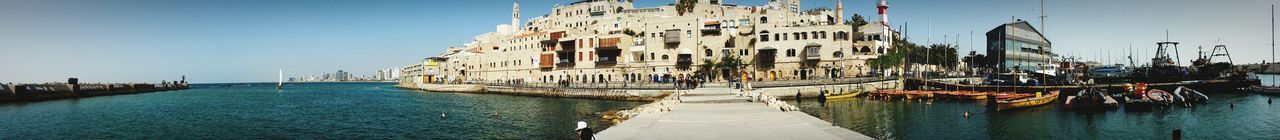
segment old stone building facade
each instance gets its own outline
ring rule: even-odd
[[[753,80],[766,81],[863,76],[877,68],[867,67],[866,60],[874,58],[892,49],[889,40],[898,34],[883,23],[875,22],[858,28],[842,20],[843,4],[837,1],[835,10],[823,8],[800,10],[798,0],[771,0],[767,5],[753,6],[741,6],[720,3],[716,0],[699,0],[687,11],[678,10],[676,5],[647,8],[636,8],[627,0],[583,0],[564,5],[556,5],[549,14],[532,18],[527,22],[519,23],[518,2],[513,8],[512,25],[499,25],[496,31],[476,36],[473,41],[460,47],[452,47],[443,54],[425,59],[420,63],[404,67],[401,82],[490,82],[553,83],[561,81],[576,83],[662,82],[671,77],[700,77],[715,81],[725,81],[749,77]],[[704,67],[706,62],[725,63],[726,57],[740,59],[742,64],[740,68]]]

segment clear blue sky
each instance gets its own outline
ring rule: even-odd
[[[407,0],[403,1],[381,0],[355,1],[320,0],[0,0],[0,62],[0,82],[39,82],[62,81],[69,77],[77,77],[88,82],[154,82],[177,79],[183,74],[196,83],[247,82],[275,81],[276,68],[284,68],[287,77],[343,70],[366,76],[377,69],[402,66],[442,52],[444,48],[465,43],[475,35],[494,30],[495,25],[509,22],[511,0]],[[1097,58],[1109,52],[1118,64],[1130,44],[1141,50],[1136,57],[1148,59],[1153,52],[1154,42],[1164,40],[1164,31],[1169,29],[1171,40],[1184,42],[1181,52],[1185,61],[1194,57],[1196,46],[1229,45],[1237,63],[1256,63],[1270,58],[1269,6],[1278,2],[1269,0],[1050,0],[1048,4],[1048,35],[1058,53]],[[932,38],[932,42],[955,42],[955,34],[960,34],[961,50],[969,50],[969,32],[974,31],[976,46],[984,44],[982,33],[1015,17],[1039,23],[1039,0],[890,0],[890,19],[895,26],[909,25],[908,34],[914,42],[925,43]],[[524,0],[521,6],[525,20],[548,12],[552,5],[571,1]],[[845,0],[847,15],[858,14],[875,17],[874,0]],[[803,8],[834,7],[835,0],[807,0],[801,2]],[[640,8],[669,4],[675,0],[636,0]],[[738,5],[760,5],[768,0],[724,0]]]

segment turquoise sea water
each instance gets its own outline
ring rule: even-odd
[[[1184,139],[1242,139],[1247,140],[1270,139],[1280,139],[1280,95],[1262,95],[1242,91],[1238,92],[1205,93],[1210,97],[1209,103],[1188,108],[1176,107],[1146,111],[1131,111],[1122,109],[1106,111],[1084,111],[1066,110],[1061,107],[1061,100],[1049,105],[1027,109],[996,112],[987,110],[981,102],[942,100],[932,101],[888,101],[859,98],[832,100],[823,103],[813,99],[787,101],[802,108],[804,112],[824,120],[835,122],[839,126],[880,139],[1098,139],[1172,139],[1172,130],[1181,129]],[[1263,76],[1264,84],[1269,84],[1269,77]],[[965,111],[971,113],[970,117],[964,118]]]
[[[0,104],[0,139],[268,139],[281,138],[319,139],[390,138],[413,139],[572,139],[576,121],[588,121],[598,132],[608,125],[595,114],[605,111],[633,108],[645,102],[633,102],[531,97],[484,94],[438,93],[394,88],[391,83],[309,83],[305,84],[287,84],[284,91],[276,91],[273,84],[218,84],[194,85],[192,89],[186,90],[23,103]]]

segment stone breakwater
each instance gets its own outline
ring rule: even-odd
[[[42,84],[0,84],[0,103],[13,102],[50,100],[57,99],[76,98],[125,94],[131,94],[161,91],[189,89],[188,85],[184,83],[162,84],[130,83],[85,84],[47,83]]]
[[[672,106],[673,107],[682,103],[679,99],[679,96],[667,96],[661,99],[653,101],[654,102],[636,107],[632,109],[618,111],[614,113],[602,115],[602,119],[617,124],[621,122],[631,118],[642,114],[658,112],[663,112],[670,111]],[[674,93],[669,95],[675,95]]]

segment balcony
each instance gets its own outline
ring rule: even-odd
[[[556,62],[556,66],[563,67],[567,67],[575,65],[574,61],[571,59],[560,59],[560,60],[557,64]]]
[[[677,57],[677,62],[676,60],[677,65],[687,66],[692,64],[693,61],[692,56],[691,54],[679,54]]]
[[[554,54],[542,54],[540,55],[539,68],[554,68],[555,66],[555,62],[556,58],[555,58]]]
[[[676,29],[672,29],[670,30],[666,30],[664,33],[664,42],[667,44],[676,44],[680,43],[680,30]]]
[[[775,62],[776,57],[777,49],[772,47],[762,47],[764,48],[759,48],[755,59],[758,67],[761,68],[772,68],[772,67]]]
[[[821,45],[815,43],[811,43],[804,48],[804,52],[805,60],[820,60],[821,58],[821,54],[820,49]]]
[[[704,22],[704,26],[701,29],[702,34],[703,32],[703,36],[713,35],[717,36],[720,35],[721,30],[720,25],[722,24],[718,21],[706,21],[708,22]]]
[[[617,64],[617,57],[597,57],[595,63],[597,66],[612,65]]]
[[[556,50],[557,53],[572,53],[576,51],[576,44],[574,40],[565,40],[567,41],[562,41],[558,43],[561,45],[558,45],[563,47],[558,47],[561,49]],[[561,54],[562,56],[565,54]],[[572,56],[571,54],[569,55]]]

